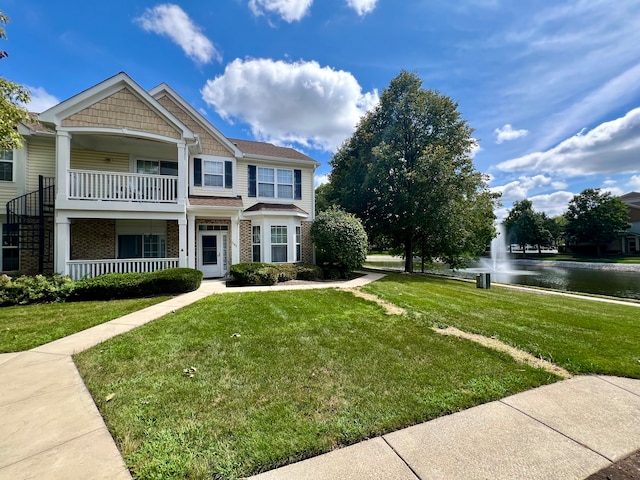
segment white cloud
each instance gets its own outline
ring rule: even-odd
[[[189,17],[179,6],[172,4],[162,4],[146,9],[143,15],[135,20],[145,31],[152,32],[168,37],[175,43],[180,46],[188,57],[200,64],[210,63],[214,59],[220,61],[222,57],[208,38],[202,32],[201,28],[193,23]]]
[[[559,191],[551,194],[533,196],[528,199],[532,201],[534,210],[538,212],[543,212],[552,217],[562,215],[567,209],[569,203],[575,194],[567,191]]]
[[[492,187],[491,190],[502,194],[501,200],[502,200],[507,202],[521,200],[528,197],[529,190],[552,184],[551,178],[541,175],[537,175],[532,177],[522,176],[517,180],[513,181],[501,186]]]
[[[34,87],[26,86],[30,93],[31,98],[29,103],[26,106],[28,110],[32,112],[41,113],[55,105],[57,105],[60,101],[54,96],[45,91],[45,89],[41,87]]]
[[[514,130],[510,124],[506,124],[501,128],[497,128],[493,131],[496,135],[496,143],[500,144],[505,141],[509,141],[514,140],[527,135],[529,130],[523,129]]]
[[[323,175],[315,175],[314,178],[314,187],[317,187],[321,185],[329,183],[329,177],[328,173]]]
[[[613,196],[621,196],[625,194],[625,191],[618,187],[602,187],[601,190],[603,192],[608,192]]]
[[[363,93],[361,87],[351,73],[321,66],[316,62],[296,62],[290,63],[268,59],[237,59],[227,65],[223,74],[207,82],[201,92],[206,103],[214,107],[219,115],[230,122],[236,120],[249,124],[254,138],[279,144],[294,143],[307,147],[333,151],[352,133],[361,116],[378,103],[378,91]]]
[[[552,188],[556,190],[562,190],[567,188],[568,187],[568,183],[563,181],[555,181],[551,183]]]
[[[354,9],[359,16],[363,16],[367,14],[372,12],[375,8],[378,0],[347,0],[347,4],[350,8]]]
[[[251,10],[256,16],[263,15],[268,12],[277,14],[284,20],[289,23],[301,20],[309,11],[314,0],[249,0],[249,6]]]
[[[529,171],[552,172],[570,177],[594,174],[633,173],[640,171],[640,164],[638,160],[640,156],[640,107],[628,112],[625,116],[612,121],[603,123],[585,134],[578,134],[565,140],[556,146],[546,151],[530,153],[521,157],[500,163],[497,167],[504,171],[516,171],[520,170]]]
[[[610,179],[606,179],[608,180],[604,180],[603,185],[606,186],[611,186],[616,184],[617,182],[616,180]]]
[[[630,179],[628,183],[626,185],[635,191],[640,191],[640,175],[633,175]]]

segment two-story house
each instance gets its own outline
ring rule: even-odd
[[[313,262],[313,249],[309,230],[314,217],[314,172],[320,163],[296,150],[260,142],[227,138],[214,126],[165,83],[147,92],[123,72],[82,92],[38,115],[38,123],[18,125],[26,141],[23,149],[2,152],[0,159],[0,199],[7,212],[0,211],[2,230],[2,271],[61,273],[76,279],[111,272],[148,271],[179,266],[201,269],[206,277],[222,277],[228,273],[230,265],[241,262]]]
[[[629,217],[630,227],[624,235],[619,239],[613,242],[609,247],[610,250],[619,251],[624,254],[640,254],[640,192],[630,192],[620,197],[620,198],[627,206],[629,210]]]

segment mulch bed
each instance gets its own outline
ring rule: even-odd
[[[636,480],[640,479],[640,449],[629,456],[599,471],[588,477],[586,480]]]

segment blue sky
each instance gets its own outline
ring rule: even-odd
[[[325,181],[332,152],[352,133],[362,113],[376,104],[379,94],[403,68],[421,76],[424,87],[435,89],[455,100],[479,142],[474,161],[477,169],[489,175],[491,188],[504,194],[500,218],[516,199],[531,198],[536,210],[560,215],[573,195],[589,187],[599,187],[618,195],[640,188],[640,0],[609,1],[585,0],[518,2],[511,0],[461,0],[454,2],[428,0],[230,0],[158,2],[146,0],[111,0],[107,2],[81,2],[69,0],[2,0],[0,7],[11,19],[2,47],[10,56],[0,62],[2,76],[29,87],[33,97],[29,110],[41,111],[123,70],[147,90],[165,81],[211,120],[225,135],[292,146],[322,162],[316,181]]]

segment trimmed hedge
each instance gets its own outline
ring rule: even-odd
[[[42,276],[44,275],[10,277],[6,275],[0,275],[0,306],[23,305],[27,304],[61,302],[65,300],[73,290],[75,284],[69,277],[55,276]]]
[[[234,283],[240,286],[251,285],[274,285],[279,282],[284,282],[295,279],[304,280],[316,280],[322,277],[322,272],[320,268],[312,264],[272,264],[257,262],[253,262],[236,264],[231,266],[230,272],[234,279]]]
[[[106,300],[143,297],[164,294],[173,294],[184,293],[195,290],[200,286],[203,276],[202,271],[186,268],[174,268],[148,273],[116,273],[103,275],[78,281],[68,300],[73,301]]]

